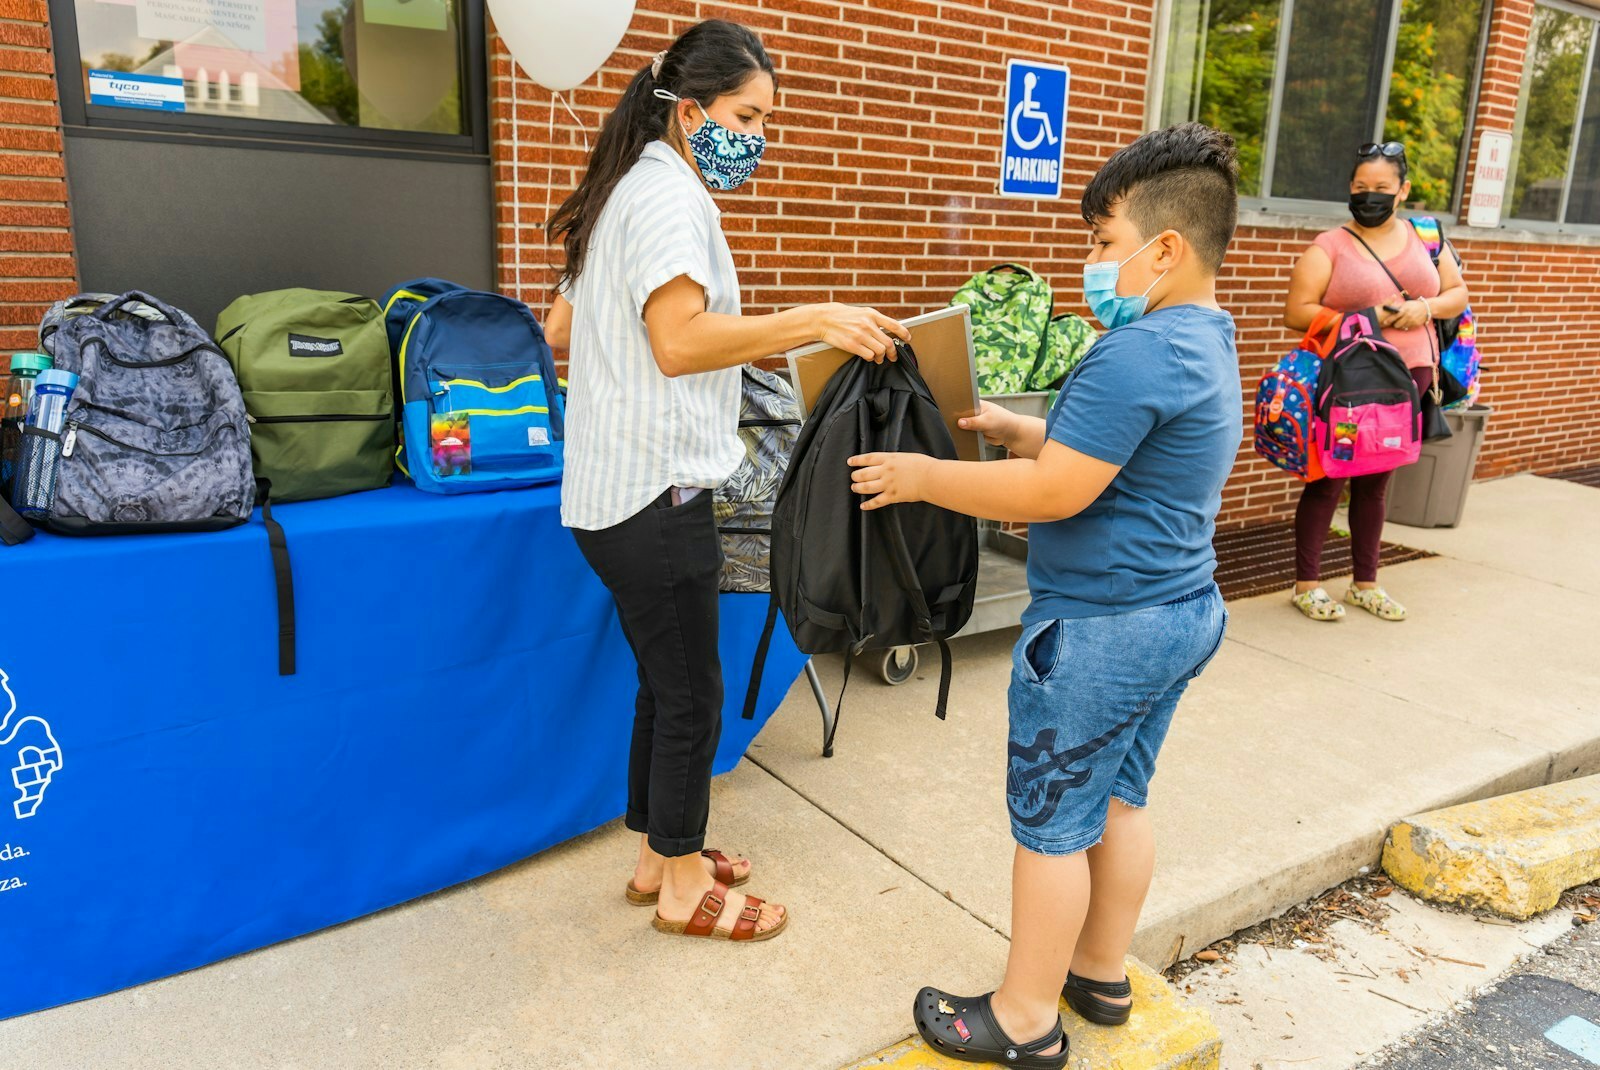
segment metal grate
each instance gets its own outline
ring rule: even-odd
[[[1213,540],[1218,560],[1216,579],[1225,598],[1231,600],[1278,592],[1287,592],[1295,582],[1295,542],[1293,521],[1258,525],[1218,533]],[[1349,536],[1336,531],[1330,533],[1324,547],[1322,569],[1323,578],[1353,574]],[[1382,543],[1380,568],[1436,556],[1428,552],[1395,544]]]
[[[1569,470],[1564,472],[1551,474],[1549,478],[1557,479],[1577,483],[1590,487],[1600,489],[1600,466],[1594,466],[1585,468]]]

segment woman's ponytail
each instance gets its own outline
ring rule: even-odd
[[[650,142],[667,136],[673,104],[654,95],[657,88],[665,88],[678,97],[710,105],[716,98],[739,89],[756,73],[765,71],[777,81],[773,66],[758,37],[744,26],[722,20],[709,20],[692,27],[633,77],[613,112],[605,120],[585,172],[575,191],[561,205],[546,224],[547,235],[562,239],[566,260],[556,286],[564,292],[584,270],[589,238],[615,186],[634,165]]]

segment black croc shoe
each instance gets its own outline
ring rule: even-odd
[[[1132,997],[1132,985],[1127,979],[1114,983],[1096,981],[1083,978],[1069,972],[1062,994],[1074,1011],[1090,1022],[1110,1026],[1122,1025],[1128,1021],[1132,1010],[1131,1002],[1127,1005],[1112,1003],[1099,997],[1109,997],[1115,999]]]
[[[955,1059],[971,1062],[989,1062],[1032,1070],[1064,1070],[1069,1060],[1068,1042],[1059,1018],[1048,1035],[1025,1044],[1016,1044],[1001,1029],[992,1012],[990,1002],[993,992],[977,997],[954,996],[929,987],[920,991],[914,1004],[913,1015],[919,1034],[937,1052]],[[1037,1054],[1059,1042],[1062,1050],[1052,1055]]]

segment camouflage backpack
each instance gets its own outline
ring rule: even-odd
[[[1031,381],[1033,390],[1058,390],[1087,353],[1099,336],[1094,327],[1082,317],[1072,313],[1064,313],[1050,319],[1045,352]]]
[[[950,303],[967,305],[971,314],[975,368],[979,394],[985,396],[1023,393],[1046,390],[1066,373],[1045,374],[1063,362],[1072,352],[1063,344],[1060,359],[1052,358],[1051,321],[1054,299],[1049,283],[1033,271],[1021,265],[1006,263],[976,274],[956,292]]]
[[[713,504],[725,560],[719,585],[722,591],[758,593],[770,591],[770,553],[772,512],[802,420],[799,404],[790,385],[776,374],[747,365],[742,370],[739,434],[746,455],[735,472],[714,491]]]

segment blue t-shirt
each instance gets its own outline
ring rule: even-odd
[[[1227,313],[1190,304],[1157,309],[1131,324],[1107,333],[1094,345],[1066,383],[1046,421],[1048,438],[1122,468],[1103,493],[1076,517],[1029,526],[1028,576],[1032,600],[1023,623],[1126,612],[1162,604],[1197,590],[1212,580],[1216,565],[1212,542],[1221,495],[1241,442],[1243,419],[1233,319]]]

